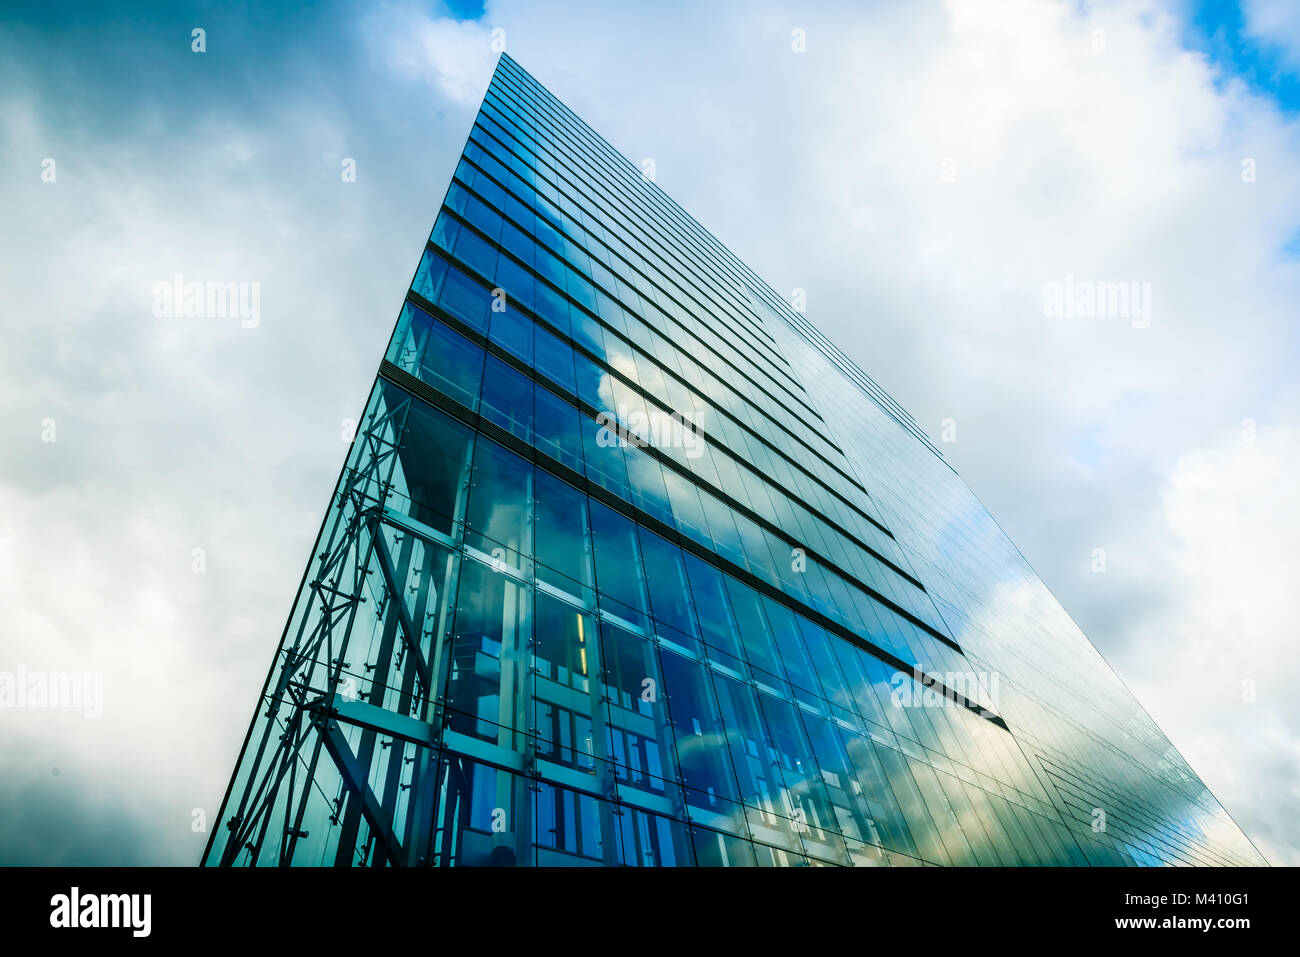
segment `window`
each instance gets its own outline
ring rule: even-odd
[[[763,598],[759,593],[732,578],[726,577],[726,586],[748,661],[756,668],[769,675],[784,679],[784,672],[778,658],[763,609]]]
[[[464,217],[467,221],[486,236],[490,240],[494,242],[499,238],[501,226],[501,215],[474,196],[466,197]]]
[[[763,834],[765,840],[791,850],[798,849],[799,844],[793,830],[793,822],[781,797],[784,786],[761,716],[755,692],[751,686],[713,671],[711,676],[717,696],[727,743],[737,774],[742,802],[746,805],[746,817],[751,827]]]
[[[480,435],[476,442],[466,522],[466,543],[497,559],[519,568],[531,554],[530,505],[533,468],[532,464]]]
[[[507,303],[518,302],[531,309],[534,307],[534,289],[535,281],[531,273],[506,256],[501,256],[496,267],[496,286],[504,291]]]
[[[496,356],[487,355],[480,413],[486,418],[528,443],[532,443],[534,382]]]
[[[707,522],[696,487],[691,481],[669,467],[662,470],[672,510],[674,522],[678,531],[701,544],[712,547],[712,539],[708,532]]]
[[[596,740],[592,719],[600,705],[599,694],[591,676],[601,668],[597,634],[592,617],[570,605],[539,591],[536,596],[535,615],[534,664],[536,668],[534,683],[533,723],[538,735],[539,755],[569,766],[590,770],[594,767],[601,743]]]
[[[607,356],[606,343],[606,333],[596,321],[581,309],[574,307],[569,310],[571,325],[571,334],[575,342],[589,350],[593,354],[603,359]]]
[[[838,836],[839,824],[829,798],[820,768],[809,744],[795,707],[787,701],[760,692],[757,696],[765,725],[770,735],[774,763],[778,764],[784,784],[783,801],[776,809],[796,822],[796,829],[808,853],[845,865],[849,863],[843,842]]]
[[[764,596],[763,601],[766,616],[786,675],[796,687],[820,696],[820,689],[812,663],[801,637],[795,613],[785,606],[770,598]]]
[[[586,496],[558,478],[538,468],[535,474],[535,520],[534,525],[536,569],[537,578],[583,599],[594,583]]]
[[[531,237],[508,222],[503,224],[501,239],[502,246],[529,267],[533,266],[534,243]]]
[[[458,269],[453,267],[448,270],[441,297],[438,302],[443,308],[480,333],[486,334],[488,308],[490,296],[489,292],[472,280]]]
[[[653,792],[664,793],[667,780],[676,780],[677,771],[656,646],[647,639],[605,622],[601,626],[602,675],[608,714],[608,753],[615,764],[616,777],[622,783]]]
[[[482,738],[514,750],[522,750],[523,734],[527,727],[523,694],[531,609],[529,589],[508,576],[472,559],[462,562],[448,678],[448,725],[452,730]]]
[[[535,285],[534,296],[535,312],[564,335],[569,336],[571,328],[568,303],[566,299],[546,283],[538,281]]]
[[[673,517],[663,474],[665,470],[659,461],[642,449],[628,445],[626,449],[625,460],[632,493],[631,501],[636,506],[669,526],[673,525]]]
[[[662,650],[660,656],[663,685],[668,701],[680,771],[685,786],[688,805],[723,813],[729,811],[728,802],[739,801],[739,794],[729,752],[724,746],[724,731],[721,717],[706,667],[701,663],[667,650]],[[744,831],[743,821],[732,820],[732,829]]]
[[[639,624],[639,618],[648,614],[641,572],[641,563],[637,539],[637,526],[627,518],[602,503],[592,500],[590,504],[597,588],[600,594],[616,602],[613,613]]]
[[[427,324],[429,332],[424,344],[418,376],[470,409],[477,409],[485,358],[483,349],[431,317],[425,318],[420,311],[414,310],[415,321]]]
[[[615,402],[612,383],[608,372],[582,355],[575,355],[575,363],[578,397],[599,412],[615,413]]]
[[[534,392],[536,447],[540,452],[580,473],[584,472],[583,441],[581,423],[590,421],[573,406],[541,385],[536,383]]]
[[[411,288],[417,293],[432,302],[437,301],[448,266],[445,260],[426,249]]]
[[[469,229],[461,228],[455,244],[455,256],[484,278],[494,277],[498,252],[490,243]]]
[[[631,494],[626,471],[625,452],[620,436],[612,428],[599,424],[594,420],[582,415],[580,423],[587,476],[593,481],[625,500],[630,500]]]
[[[436,410],[412,400],[400,454],[400,467],[394,475],[395,489],[400,495],[402,479],[407,481],[405,491],[410,498],[409,515],[449,536],[464,502],[471,432],[466,426]]]
[[[652,614],[657,620],[665,623],[677,632],[694,638],[698,638],[698,627],[696,623],[681,549],[643,527],[639,527],[639,536]]]
[[[492,312],[491,317],[489,338],[495,344],[505,349],[528,364],[532,362],[534,323],[509,304],[503,311]]]
[[[742,653],[737,638],[738,627],[732,614],[724,583],[725,577],[716,567],[689,553],[683,555],[702,638],[708,644],[738,659]]]
[[[576,386],[574,368],[574,356],[571,348],[544,328],[536,325],[535,334],[536,370],[569,394],[576,394]]]

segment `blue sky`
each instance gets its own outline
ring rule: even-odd
[[[0,13],[0,335],[0,666],[102,671],[105,715],[0,712],[0,861],[194,863],[205,839],[193,816],[214,814],[344,453],[342,422],[357,415],[495,60],[491,37],[632,159],[655,158],[659,184],[780,291],[807,290],[809,317],[935,435],[953,418],[958,440],[941,447],[1063,604],[1265,854],[1278,863],[1300,863],[1300,666],[1293,649],[1300,408],[1296,379],[1300,209],[1300,17],[1292,3],[972,1],[968,3],[539,4],[85,5],[7,3]],[[256,328],[151,315],[151,288],[175,276],[261,283],[261,319]],[[1044,315],[1043,288],[1066,279],[1150,282],[1154,305],[1151,326]],[[1094,548],[1107,551],[1106,574],[1091,571]],[[806,31],[807,52],[791,51],[792,29]],[[205,29],[206,53],[191,51],[193,28]]]
[[[1300,108],[1300,78],[1293,64],[1287,62],[1284,38],[1257,35],[1249,29],[1248,11],[1238,2],[1219,2],[1215,0],[1203,0],[1192,4],[1184,39],[1189,48],[1204,53],[1223,73],[1225,80],[1238,77],[1256,91],[1273,99],[1283,109],[1291,114]]]

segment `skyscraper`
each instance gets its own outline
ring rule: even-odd
[[[509,57],[502,56],[421,259],[329,508],[205,855],[205,864],[421,866],[476,865],[915,865],[1257,864],[1262,858],[1090,644],[916,423],[838,348]]]

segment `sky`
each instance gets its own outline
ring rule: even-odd
[[[658,184],[783,294],[805,290],[808,317],[913,414],[1196,771],[1272,863],[1300,865],[1300,670],[1294,602],[1300,522],[1300,349],[1300,5],[1288,2],[997,2],[554,4],[550,2],[70,5],[10,2],[0,9],[0,524],[0,672],[85,673],[80,708],[0,708],[0,863],[196,864],[216,812],[366,394],[495,61],[494,40],[634,162],[654,159]],[[256,316],[194,318],[159,306],[157,290],[177,278],[258,285]],[[1047,306],[1050,288],[1101,282],[1135,282],[1151,296],[1147,317],[1063,315]]]

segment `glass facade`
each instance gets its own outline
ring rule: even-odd
[[[715,239],[512,60],[502,56],[415,274],[259,703],[204,861],[212,865],[632,865],[637,866],[1262,864],[1262,859],[905,412]]]

